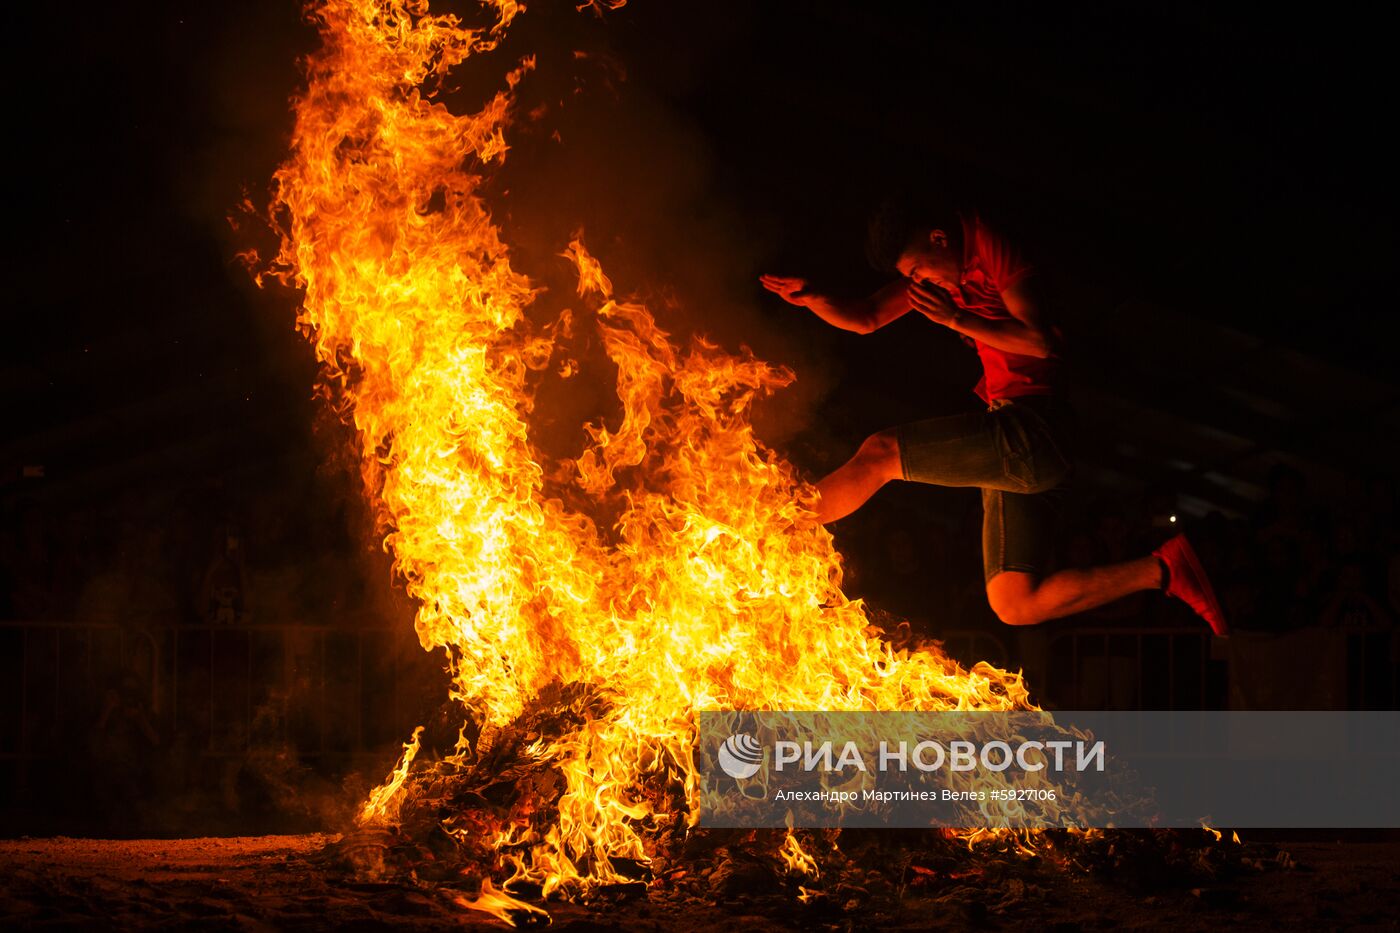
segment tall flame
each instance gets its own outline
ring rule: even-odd
[[[272,211],[283,237],[272,271],[305,294],[298,321],[324,367],[324,389],[357,431],[364,482],[386,530],[386,544],[418,605],[416,629],[424,649],[447,648],[454,693],[490,739],[552,685],[585,686],[602,700],[559,738],[540,739],[529,752],[553,763],[566,782],[551,826],[508,826],[494,842],[514,880],[576,891],[622,878],[617,860],[647,860],[646,835],[695,814],[699,780],[692,756],[697,709],[1011,709],[1031,706],[1021,677],[982,663],[965,670],[934,647],[896,651],[870,628],[862,605],[842,595],[840,558],[812,512],[814,491],[785,459],[756,439],[748,417],[755,398],[789,384],[791,372],[699,338],[680,348],[641,304],[614,298],[607,277],[576,238],[564,254],[576,264],[585,308],[616,370],[621,423],[587,425],[585,446],[572,461],[553,462],[530,443],[531,375],[548,367],[568,318],[543,327],[525,317],[537,291],[517,270],[481,196],[482,183],[506,155],[514,88],[533,64],[527,59],[506,76],[503,89],[476,114],[454,115],[433,92],[450,67],[493,48],[521,6],[509,0],[491,0],[495,24],[479,29],[428,11],[426,0],[322,0],[313,10],[323,44],[307,61],[308,86],[296,99],[292,153],[276,175]],[[417,744],[416,734],[396,774],[364,807],[368,820],[392,816]],[[662,812],[640,789],[659,775],[679,788],[684,812]],[[809,875],[816,868],[791,835],[783,858]]]

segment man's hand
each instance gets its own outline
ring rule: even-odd
[[[810,308],[814,299],[818,297],[809,290],[809,283],[803,278],[768,275],[762,275],[760,281],[764,288],[776,294],[787,302],[799,307]]]
[[[812,291],[807,280],[795,277],[764,275],[759,278],[763,287],[793,305],[809,309],[822,320],[840,329],[859,334],[871,333],[908,312],[910,307],[903,280],[894,281],[867,298],[838,298]]]
[[[940,286],[931,283],[911,282],[908,287],[908,296],[911,307],[932,321],[951,327],[960,315],[960,310],[954,302],[950,294]]]

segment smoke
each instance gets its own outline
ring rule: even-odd
[[[695,118],[635,77],[639,28],[626,7],[600,20],[565,9],[533,9],[517,21],[504,49],[466,64],[482,68],[488,93],[509,56],[533,56],[535,66],[519,86],[516,122],[507,137],[512,149],[494,183],[490,200],[514,252],[514,264],[548,289],[531,313],[541,321],[574,304],[575,273],[559,254],[575,231],[583,230],[586,248],[601,260],[622,299],[637,298],[649,304],[661,327],[683,339],[703,335],[731,349],[748,346],[761,358],[792,368],[799,376],[794,384],[756,407],[755,418],[760,437],[779,449],[804,428],[830,387],[831,365],[789,326],[804,312],[777,302],[756,284],[785,233],[778,219],[757,212],[742,201],[713,144]],[[561,456],[578,451],[582,421],[613,413],[612,366],[590,339],[591,323],[579,320],[571,350],[580,359],[582,376],[541,388],[537,442]],[[468,91],[477,75],[466,74],[461,92],[447,99],[455,111],[479,104]]]

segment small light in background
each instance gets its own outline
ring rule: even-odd
[[[1169,520],[1172,524],[1177,522],[1177,515],[1174,514],[1170,515]]]

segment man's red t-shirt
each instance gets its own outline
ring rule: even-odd
[[[1012,246],[993,232],[975,215],[965,215],[963,219],[964,257],[960,288],[951,292],[954,302],[965,311],[990,320],[1006,320],[1012,317],[999,293],[1031,274],[1032,269]],[[1008,352],[974,340],[985,373],[974,390],[985,401],[1036,395],[1049,395],[1055,392],[1059,358],[1053,354],[1047,359]]]

